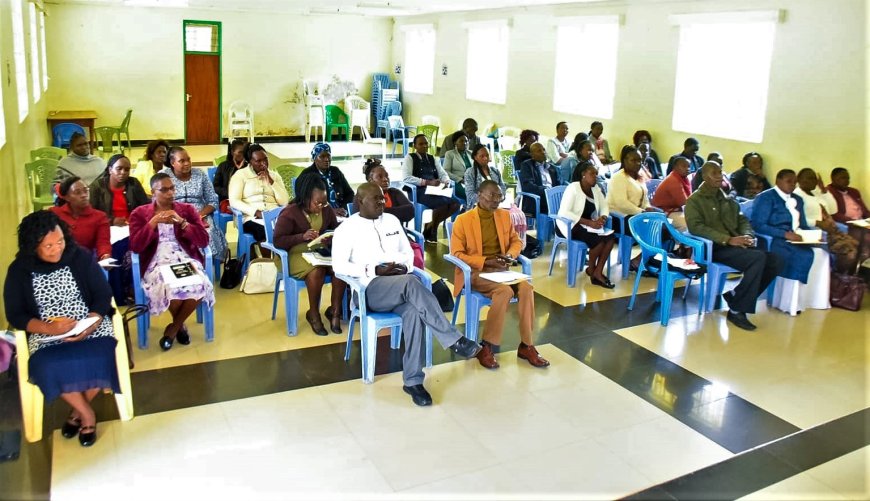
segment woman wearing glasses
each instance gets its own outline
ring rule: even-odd
[[[330,323],[330,329],[333,333],[341,334],[341,303],[346,284],[333,276],[332,268],[328,266],[314,266],[304,259],[302,254],[310,251],[307,244],[324,233],[333,230],[338,226],[336,214],[328,202],[326,185],[319,176],[308,175],[298,177],[296,187],[296,198],[282,210],[276,222],[274,232],[274,246],[289,251],[289,270],[292,277],[305,281],[310,307],[305,317],[316,335],[324,336],[328,334],[323,324],[319,311],[322,289],[327,277],[332,277],[331,305],[327,308],[325,314]],[[331,246],[331,239],[324,239],[325,246]]]

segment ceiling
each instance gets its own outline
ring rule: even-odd
[[[172,8],[185,7],[195,9],[254,12],[258,11],[317,15],[322,14],[357,15],[380,17],[395,17],[448,12],[453,12],[562,4],[602,2],[607,0],[424,0],[241,0],[45,0],[45,4],[87,4],[125,6],[147,5],[155,7]]]

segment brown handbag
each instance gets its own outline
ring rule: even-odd
[[[842,308],[853,311],[857,311],[861,309],[865,287],[865,283],[860,277],[841,273],[832,273],[830,283],[830,302],[832,306]]]

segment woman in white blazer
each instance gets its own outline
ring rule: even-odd
[[[558,221],[555,230],[562,236],[570,235],[570,239],[584,242],[589,248],[589,257],[585,271],[593,284],[610,289],[616,286],[603,274],[604,266],[615,242],[614,234],[602,235],[609,213],[606,197],[597,185],[597,170],[592,162],[587,161],[576,166],[573,180],[565,189],[558,212],[559,216],[566,217],[572,221],[572,226],[569,230],[564,222]]]

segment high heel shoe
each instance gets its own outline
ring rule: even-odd
[[[79,433],[79,441],[82,447],[88,447],[94,444],[96,440],[96,426],[95,425],[91,426],[83,426]]]
[[[341,318],[334,313],[334,308],[331,306],[325,310],[325,315],[330,322],[330,329],[333,333],[338,334],[342,334],[341,323]]]
[[[315,312],[313,316],[312,316],[310,311],[306,313],[305,317],[307,321],[316,335],[321,336],[327,336],[328,334],[320,318],[319,313]]]
[[[80,418],[74,418],[72,412],[61,428],[61,433],[63,437],[68,439],[72,438],[78,434],[81,427],[81,422]]]

